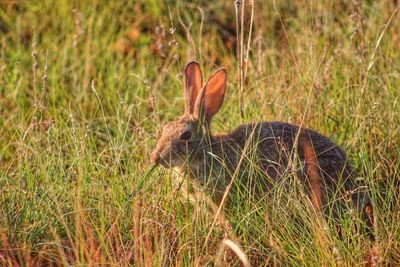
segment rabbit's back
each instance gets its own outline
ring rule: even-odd
[[[243,125],[233,132],[230,136],[244,147],[244,142],[251,140],[252,146],[256,147],[258,156],[257,161],[260,166],[269,177],[277,181],[286,176],[295,173],[302,181],[308,191],[313,191],[313,186],[317,187],[316,191],[321,195],[321,200],[323,203],[328,192],[333,193],[337,191],[339,184],[343,190],[348,191],[352,190],[354,186],[352,174],[352,169],[346,157],[345,153],[341,148],[328,138],[310,129],[282,122],[264,122],[262,123]]]
[[[258,139],[258,151],[262,160],[263,167],[271,169],[271,165],[276,165],[279,169],[284,170],[299,164],[301,165],[297,167],[306,167],[305,160],[314,158],[322,177],[330,178],[327,182],[330,180],[336,180],[341,177],[346,178],[351,175],[351,168],[344,151],[336,144],[328,138],[310,129],[286,123],[278,122],[266,122],[255,125],[255,129],[252,137]]]

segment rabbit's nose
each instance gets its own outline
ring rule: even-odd
[[[154,151],[152,152],[150,157],[152,162],[154,163],[158,163],[158,162],[160,158],[158,151]]]

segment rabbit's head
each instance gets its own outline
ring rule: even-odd
[[[202,76],[200,68],[197,62],[192,61],[186,65],[184,73],[184,88],[185,110],[184,115],[177,120],[169,123],[164,126],[156,147],[151,154],[151,160],[155,163],[168,167],[183,166],[189,159],[193,159],[201,160],[195,156],[204,153],[196,153],[203,148],[206,140],[210,140],[210,125],[212,117],[218,112],[223,102],[226,88],[227,74],[226,70],[222,68],[215,71],[204,86],[202,84]]]

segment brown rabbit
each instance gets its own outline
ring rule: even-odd
[[[218,204],[221,199],[226,187],[230,183],[233,174],[237,169],[245,170],[248,166],[243,159],[256,155],[254,162],[270,181],[279,181],[284,174],[291,173],[295,174],[302,182],[314,208],[321,211],[331,195],[336,192],[341,192],[351,196],[358,208],[362,208],[370,201],[365,193],[355,190],[351,167],[348,162],[344,151],[328,138],[312,130],[294,125],[281,122],[265,122],[242,125],[229,134],[220,134],[212,135],[210,127],[212,118],[219,110],[222,105],[226,91],[227,73],[224,68],[218,69],[208,80],[203,87],[202,76],[198,62],[189,62],[185,68],[184,81],[185,114],[177,120],[169,123],[164,128],[157,146],[150,156],[153,162],[166,167],[177,167],[185,174],[195,179],[210,190],[213,198]],[[293,164],[297,159],[298,167]]]

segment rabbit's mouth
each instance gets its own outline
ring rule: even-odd
[[[156,150],[154,150],[151,154],[150,158],[151,158],[152,163],[157,164],[164,165],[166,163],[162,158],[160,153]]]
[[[180,157],[170,155],[170,153],[167,154],[169,155],[163,155],[163,153],[161,153],[155,150],[151,154],[151,161],[155,164],[157,164],[167,168],[170,168],[182,165],[184,161],[184,159]]]

